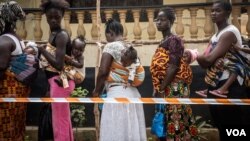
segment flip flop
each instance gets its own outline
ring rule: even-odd
[[[222,92],[219,90],[212,90],[214,91],[209,91],[210,94],[223,98],[227,98],[227,95],[225,94],[228,94],[228,91]]]
[[[208,90],[206,88],[205,90],[197,91],[195,91],[195,93],[205,98],[207,98],[207,92]]]

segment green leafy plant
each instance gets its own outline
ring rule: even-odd
[[[85,106],[81,103],[73,103],[70,105],[71,111],[71,117],[72,123],[74,127],[82,127],[85,121],[86,121]],[[89,93],[88,90],[81,88],[83,87],[78,87],[71,93],[71,97],[84,98]]]
[[[201,140],[207,140],[208,141],[208,140],[205,135],[206,134],[209,132],[201,129],[204,128],[212,128],[213,127],[210,123],[210,121],[208,121],[204,120],[201,116],[195,116],[195,122],[196,120],[199,136],[198,134],[199,138],[198,136],[199,140],[203,139]]]

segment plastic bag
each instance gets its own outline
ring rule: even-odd
[[[161,137],[166,137],[166,132],[165,117],[164,111],[165,107],[165,105],[161,104],[157,104],[156,107],[156,112],[154,116],[152,121],[151,132],[153,134],[160,138]]]
[[[43,107],[40,113],[39,121],[38,134],[39,141],[49,140],[52,139],[53,141],[53,133],[52,118],[52,114],[51,103],[46,103]]]
[[[107,93],[102,93],[100,96],[100,98],[107,98]],[[99,110],[102,111],[103,105],[103,103],[99,103],[98,106]]]

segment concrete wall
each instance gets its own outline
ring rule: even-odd
[[[148,66],[150,65],[152,55],[158,44],[153,45],[145,45],[136,47],[136,48],[141,59],[143,65]],[[86,50],[84,54],[86,61],[86,67],[95,67],[96,65],[97,51],[97,47],[93,44],[87,44]],[[27,15],[25,23],[25,28],[27,31],[27,40],[34,40],[34,28],[35,24],[34,19],[34,15],[31,13]],[[198,28],[198,38],[204,38],[204,31],[203,33],[205,16],[203,10],[199,9],[197,12],[197,20],[196,20]],[[189,39],[190,37],[189,29],[190,25],[190,13],[188,9],[186,9],[183,14],[184,34],[184,39]],[[43,14],[41,24],[41,28],[43,32],[42,41],[46,41],[48,39],[49,31],[49,27],[46,21],[46,18]],[[38,7],[40,3],[40,0],[16,0],[24,7]],[[182,0],[164,0],[164,4],[177,4],[201,2],[207,2],[210,0],[188,0],[190,1]],[[206,47],[206,43],[196,43],[190,44],[185,44],[185,48],[198,48],[199,51],[203,52]],[[134,40],[133,30],[134,24],[133,22],[129,23],[125,23],[128,31],[127,37],[129,41]],[[147,22],[140,22],[140,26],[142,30],[142,40],[147,40],[148,38],[147,28],[148,24]],[[243,35],[246,35],[246,27],[243,25],[246,25],[248,18],[248,14],[243,14],[241,18],[242,27],[241,27]],[[86,40],[92,40],[91,33],[92,24],[86,24],[85,22],[84,27],[86,31]],[[72,38],[75,38],[77,34],[77,30],[78,24],[70,24],[72,33]],[[101,40],[105,40],[104,33],[104,22],[101,27]],[[163,38],[160,32],[156,32],[156,39],[159,40]],[[174,33],[176,24],[174,24],[172,29]],[[64,20],[62,20],[62,25],[64,28]],[[1,2],[5,0],[0,0]]]

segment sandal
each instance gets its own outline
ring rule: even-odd
[[[209,91],[210,94],[223,98],[227,98],[227,95],[225,94],[228,94],[228,91],[223,92],[219,90],[212,90],[214,91]]]
[[[197,91],[195,91],[195,93],[205,98],[207,98],[207,94],[208,90],[206,88],[205,90]]]

